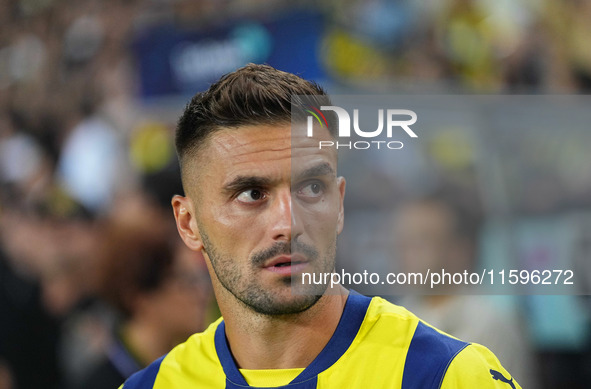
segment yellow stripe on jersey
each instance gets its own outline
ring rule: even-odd
[[[244,377],[247,383],[251,386],[263,388],[272,388],[287,385],[301,373],[305,368],[296,368],[294,369],[271,369],[259,370],[239,369],[240,372]]]
[[[325,348],[311,364],[289,381],[289,389],[366,388],[378,389],[385,388],[399,389],[466,388],[520,389],[518,385],[490,351],[483,346],[462,342],[427,325],[405,309],[377,297],[372,299],[356,294],[350,294],[337,329]],[[185,343],[177,347],[166,356],[130,378],[122,389],[191,389],[195,388],[230,389],[250,387],[249,383],[261,386],[258,380],[282,372],[256,371],[255,383],[248,374],[248,381],[236,366],[225,336],[225,324],[221,319],[214,323],[204,332],[193,336]]]
[[[487,388],[512,389],[521,388],[512,378],[510,374],[502,367],[496,356],[485,347],[478,344],[471,344],[471,346],[457,356],[451,363],[446,374],[441,389],[467,389],[480,387],[483,380],[488,382]],[[481,366],[490,366],[485,375]],[[483,379],[483,374],[486,378]]]

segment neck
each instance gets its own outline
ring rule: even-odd
[[[298,314],[273,316],[260,314],[236,301],[228,304],[219,304],[226,324],[226,335],[233,355],[239,368],[250,369],[272,369],[305,368],[313,361],[326,345],[334,333],[341,317],[348,295],[347,290],[339,285],[337,292],[333,291],[324,295],[311,307],[307,310]]]
[[[171,341],[163,337],[163,331],[158,328],[158,326],[146,321],[137,319],[132,319],[124,324],[122,328],[122,335],[126,345],[141,365],[146,366],[150,363],[169,351],[171,347]]]

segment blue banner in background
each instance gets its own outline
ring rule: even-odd
[[[262,21],[252,20],[243,20],[206,30],[182,30],[171,25],[161,26],[144,31],[137,35],[134,47],[140,80],[141,98],[150,99],[158,97],[192,95],[207,88],[221,76],[251,62],[258,63],[266,63],[281,70],[297,74],[307,79],[318,81],[324,79],[324,73],[320,64],[318,52],[324,27],[323,17],[317,13],[300,11],[276,15],[274,19]]]

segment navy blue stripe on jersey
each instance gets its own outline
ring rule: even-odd
[[[163,356],[158,359],[152,363],[146,368],[132,375],[124,384],[123,389],[144,389],[153,388],[155,380],[161,365],[162,361],[165,356]]]
[[[231,354],[225,334],[225,321],[222,321],[216,329],[214,341],[217,354],[229,384],[233,384],[239,387],[248,387],[249,385],[239,371]],[[232,386],[227,386],[228,388]]]
[[[371,298],[354,293],[350,293],[344,308],[343,313],[334,334],[321,352],[310,365],[289,384],[289,388],[300,389],[316,388],[317,375],[331,366],[343,355],[350,346],[358,332],[364,319],[371,300]],[[217,327],[215,335],[215,343],[217,354],[227,378],[227,384],[226,388],[236,388],[249,387],[244,378],[239,371],[231,354],[225,334],[225,323],[222,321]]]
[[[345,353],[350,346],[358,332],[364,319],[372,298],[354,293],[350,293],[344,308],[343,313],[334,334],[321,352],[309,366],[299,375],[291,383],[301,382],[305,381],[317,375],[331,366]]]
[[[294,384],[295,383],[291,383],[285,386],[274,387],[272,388],[279,389],[283,388],[290,389],[317,389],[317,376],[306,381]],[[226,385],[225,389],[244,389],[245,387],[244,385],[240,385],[236,384],[228,379],[226,381]],[[250,389],[269,389],[267,388],[261,388],[249,386],[245,386]]]
[[[231,354],[229,349],[225,335],[225,323],[222,321],[217,327],[215,335],[215,344],[218,357],[226,375],[226,389],[242,389],[246,387],[254,389],[256,388],[249,386],[245,379],[239,371]],[[301,382],[299,384],[289,383],[289,389],[317,389],[317,377],[315,376],[308,380]]]
[[[457,354],[469,344],[443,334],[419,321],[409,347],[405,363],[403,378],[401,389],[440,389],[444,376],[450,364]]]

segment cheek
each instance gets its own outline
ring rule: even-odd
[[[248,212],[230,207],[217,207],[210,209],[209,215],[205,221],[205,231],[210,241],[210,244],[215,247],[215,252],[224,257],[231,258],[237,258],[248,257],[258,244],[264,240],[264,234],[266,226],[266,213],[262,211],[252,211]]]
[[[299,217],[307,224],[313,224],[330,229],[336,229],[336,221],[337,223],[340,208],[339,207],[338,197],[335,195],[331,195],[322,198],[318,201],[314,203],[310,203],[300,200],[293,200],[299,205],[294,208],[294,212],[297,212]]]
[[[204,226],[206,226],[206,231],[209,236],[231,241],[242,234],[245,228],[248,224],[248,217],[244,214],[228,208],[232,207],[220,206],[215,206],[210,208],[209,208],[206,216]]]
[[[254,224],[256,224],[261,215],[242,212],[220,211],[214,218],[212,224],[216,230],[225,234],[229,238],[235,238],[241,236]]]
[[[338,233],[338,223],[339,209],[332,200],[327,199],[323,199],[316,204],[306,204],[302,206],[294,207],[294,212],[297,212],[296,219],[299,219],[303,226],[304,233],[312,242],[316,242],[318,248],[325,245],[329,245],[329,242],[333,242]]]

